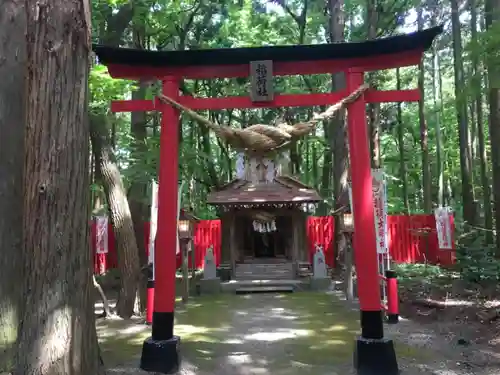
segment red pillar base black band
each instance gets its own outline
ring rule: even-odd
[[[173,335],[174,321],[174,312],[153,312],[152,337],[146,339],[143,345],[140,368],[149,372],[155,372],[165,374],[170,374],[175,373],[179,370],[180,362],[180,338]]]
[[[156,341],[151,336],[143,342],[142,354],[140,364],[140,368],[145,371],[164,374],[173,374],[178,372],[179,370],[181,358],[180,353],[180,339],[178,336],[174,336],[167,340]]]
[[[365,339],[381,339],[384,337],[383,332],[383,317],[381,309],[380,311],[361,311],[361,337]]]
[[[388,339],[366,339],[361,337],[356,340],[354,355],[354,366],[356,369],[358,375],[399,375],[399,370],[394,348],[393,341]]]
[[[173,337],[174,321],[174,312],[157,312],[153,312],[152,337],[156,341],[168,340]]]

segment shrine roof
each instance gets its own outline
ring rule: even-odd
[[[443,30],[442,25],[421,31],[361,42],[352,42],[310,45],[288,45],[253,47],[212,49],[198,49],[179,51],[159,51],[112,47],[101,45],[93,45],[93,49],[101,64],[120,64],[132,66],[171,67],[207,66],[226,65],[248,64],[252,61],[263,60],[272,60],[276,62],[314,61],[323,60],[333,60],[357,58],[377,57],[383,55],[391,55],[418,50],[423,51],[429,49],[433,41]]]
[[[318,202],[322,200],[316,190],[289,176],[277,176],[272,183],[259,183],[255,184],[246,180],[236,179],[223,186],[217,191],[210,193],[207,198],[207,203],[214,205],[229,205],[250,204],[273,203],[295,203],[297,204]]]

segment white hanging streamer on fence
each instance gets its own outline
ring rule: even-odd
[[[153,280],[155,279],[154,266],[154,261],[155,241],[157,229],[158,200],[158,186],[157,182],[153,180],[152,183],[152,192],[151,215],[150,224],[149,245],[149,249],[148,264],[150,264],[153,270]]]
[[[182,181],[178,189],[177,210],[177,217],[176,224],[178,227],[178,224],[180,216],[182,199],[182,194],[184,183],[184,181]],[[176,232],[176,255],[180,253],[179,233],[178,229]]]
[[[451,223],[450,218],[452,211],[451,207],[439,207],[434,210],[439,248],[442,249],[452,249]]]
[[[96,219],[96,254],[106,254],[109,252],[108,243],[108,216],[98,216]]]

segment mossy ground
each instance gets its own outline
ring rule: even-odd
[[[223,294],[216,296],[203,296],[192,298],[187,306],[180,306],[176,312],[176,320],[175,333],[182,337],[182,350],[183,358],[205,371],[213,370],[221,358],[252,351],[245,338],[260,330],[260,334],[275,335],[281,331],[283,338],[274,338],[259,349],[260,361],[264,361],[267,367],[279,372],[286,369],[292,363],[310,366],[327,366],[344,365],[352,362],[353,341],[359,333],[358,313],[346,308],[343,303],[332,296],[322,293],[295,293],[282,295],[241,295]],[[133,321],[110,320],[98,322],[98,332],[105,362],[108,367],[130,362],[139,358],[143,341],[150,333],[150,328]],[[431,357],[431,353],[423,349],[414,348],[396,342],[397,357],[420,361]],[[269,309],[269,316],[279,311],[283,323],[280,327],[280,320],[266,320],[265,309]],[[250,316],[257,308],[261,315],[253,321]],[[259,319],[268,321],[266,328],[259,328]],[[247,321],[241,326],[239,320]]]

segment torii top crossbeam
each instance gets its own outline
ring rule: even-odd
[[[440,26],[413,33],[363,42],[309,45],[278,46],[172,51],[151,51],[110,47],[95,44],[94,49],[101,63],[107,66],[111,76],[116,78],[135,79],[156,78],[160,79],[167,76],[196,79],[247,77],[249,73],[249,62],[260,60],[270,60],[274,62],[273,74],[277,76],[288,75],[330,73],[354,68],[364,71],[381,70],[418,64],[423,52],[429,48],[437,35],[443,31]]]
[[[273,76],[285,75],[333,73],[339,71],[352,71],[363,72],[415,65],[420,62],[423,52],[429,48],[437,35],[442,31],[442,27],[435,27],[423,31],[364,42],[313,45],[288,46],[176,51],[152,51],[95,45],[94,50],[100,62],[108,67],[109,74],[115,78],[145,80],[163,79],[167,77],[179,79],[187,78],[198,79],[248,77],[250,73],[249,65],[251,61],[265,59],[273,61]],[[254,102],[247,96],[208,98],[197,98],[185,95],[178,97],[178,102],[193,110],[243,108],[327,105],[338,102],[350,93],[345,90],[330,93],[299,94],[289,95],[275,95],[274,100],[267,102]],[[368,90],[364,95],[366,103],[397,102],[407,101],[414,102],[420,100],[420,92],[416,90],[390,90],[384,91]],[[148,111],[159,110],[162,105],[157,101],[143,100],[113,101],[112,112]]]
[[[355,43],[178,51],[150,51],[100,46],[93,46],[99,61],[107,66],[111,77],[144,80],[157,79],[163,81],[162,95],[192,110],[209,109],[327,105],[341,101],[364,85],[364,72],[417,65],[438,34],[442,32],[441,26],[414,33],[365,42]],[[366,103],[420,101],[420,92],[414,89],[387,91],[366,90],[354,101],[347,106],[349,152],[352,182],[355,259],[361,316],[361,338],[357,342],[357,352],[355,356],[358,372],[373,373],[372,368],[378,368],[380,374],[393,375],[398,373],[392,341],[383,339],[382,312],[375,227],[369,147],[365,107]],[[177,198],[179,110],[157,98],[153,100],[118,101],[111,104],[114,112],[158,110],[162,112],[159,183],[158,228],[155,250],[155,293],[152,338],[145,341],[141,361],[141,369],[171,374],[178,365],[178,339],[173,334],[175,295],[175,253],[177,237]],[[179,94],[179,81],[184,78],[197,79],[249,77],[251,63],[260,60],[271,60],[273,64],[273,75],[298,75],[346,72],[346,88],[338,92],[294,95],[275,95],[271,101],[255,102],[248,97],[196,98]]]

